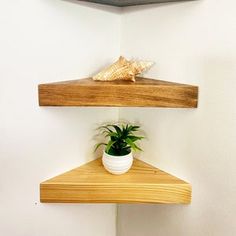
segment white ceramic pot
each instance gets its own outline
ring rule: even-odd
[[[117,175],[123,174],[127,172],[131,167],[133,162],[133,156],[131,151],[129,154],[122,156],[116,156],[110,155],[108,154],[104,151],[102,159],[103,164],[106,170],[111,173]]]

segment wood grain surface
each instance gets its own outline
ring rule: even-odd
[[[191,202],[191,188],[190,184],[152,166],[139,160],[135,159],[132,168],[128,173],[121,175],[113,175],[109,173],[104,169],[100,158],[99,158],[84,165],[46,181],[40,184],[40,196],[41,202],[48,203],[184,203],[186,204]]]
[[[61,82],[45,84],[38,85],[39,103],[40,106],[103,106],[126,107],[156,107],[179,108],[196,108],[198,99],[198,87],[190,85],[169,82],[138,77],[135,83],[127,81],[114,81],[110,82],[98,81],[94,81],[90,78],[85,79]]]

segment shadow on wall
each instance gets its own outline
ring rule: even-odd
[[[180,1],[176,0],[177,1],[162,3],[155,3],[143,5],[130,6],[125,8],[125,12],[128,13],[130,13],[139,11],[145,11],[145,10],[161,8],[171,6],[175,6],[179,5],[180,6],[188,4],[194,4],[191,2],[198,2],[202,0],[184,0]]]
[[[100,4],[86,1],[72,0],[60,0],[63,1],[68,2],[74,4],[79,5],[83,7],[96,9],[101,11],[112,12],[110,13],[120,14],[122,10],[122,8],[113,6]]]
[[[147,0],[149,3],[141,5],[137,5],[129,6],[125,7],[127,13],[128,12],[133,12],[137,11],[146,10],[153,8],[157,8],[164,7],[172,5],[178,5],[185,4],[188,2],[199,1],[201,0],[170,0],[169,2],[163,3],[150,3],[150,0]],[[104,11],[106,11],[118,14],[122,13],[124,7],[119,7],[107,5],[99,3],[96,3],[84,0],[61,0],[64,1],[69,2],[75,4],[80,5],[84,7],[88,7]],[[98,1],[100,0],[96,0]]]

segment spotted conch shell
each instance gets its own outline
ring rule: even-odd
[[[153,64],[152,62],[138,61],[130,61],[121,56],[120,56],[118,60],[114,63],[108,67],[99,72],[98,74],[93,77],[93,80],[107,81],[120,80],[124,80],[131,81],[135,82],[135,76],[150,68]]]

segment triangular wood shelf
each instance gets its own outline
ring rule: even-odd
[[[101,4],[114,6],[121,7],[129,6],[149,4],[159,3],[176,2],[191,1],[195,1],[193,0],[78,0],[81,1],[88,2],[92,2]]]
[[[136,82],[118,81],[109,82],[93,81],[91,78],[85,79],[61,82],[44,84],[39,85],[39,106],[103,106],[126,107],[156,107],[179,108],[196,108],[198,99],[198,87],[190,85],[176,83],[138,77]]]
[[[191,188],[190,184],[139,160],[135,159],[132,167],[130,171],[123,175],[112,175],[105,170],[102,165],[101,159],[97,159],[82,166],[46,181],[40,184],[40,196],[41,202],[48,203],[177,203],[184,203],[186,204],[191,202]]]

